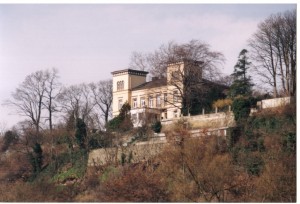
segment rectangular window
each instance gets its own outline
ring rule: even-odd
[[[164,93],[164,102],[167,102],[167,93]]]
[[[152,108],[153,106],[153,97],[151,96],[149,96],[149,107]]]
[[[156,107],[161,107],[161,96],[159,93],[156,97]]]
[[[145,107],[146,106],[145,102],[145,98],[143,97],[141,97],[140,102],[141,107]]]
[[[123,104],[123,99],[121,97],[118,101],[118,106],[119,110],[122,108]]]
[[[178,102],[178,91],[177,90],[173,92],[173,102]]]
[[[167,93],[164,93],[164,97],[163,95],[164,99],[163,97],[164,105],[165,107],[167,104]]]
[[[138,106],[137,102],[137,98],[133,98],[133,102],[132,106],[133,108],[137,108]]]

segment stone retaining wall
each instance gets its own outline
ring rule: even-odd
[[[229,112],[223,112],[208,114],[199,115],[195,116],[185,116],[175,119],[170,119],[162,120],[161,122],[164,127],[169,126],[175,123],[181,119],[186,120],[192,127],[192,129],[206,128],[210,128],[229,127],[233,127],[235,124],[234,116],[232,111],[227,111]]]
[[[163,147],[167,144],[165,140],[160,140],[158,141],[140,142],[133,145],[124,147],[125,146],[114,148],[105,148],[93,150],[89,153],[88,165],[91,166],[109,164],[113,164],[120,163],[121,161],[122,154],[126,155],[126,160],[128,160],[131,151],[132,157],[132,161],[133,163],[145,160],[147,160],[162,151]]]

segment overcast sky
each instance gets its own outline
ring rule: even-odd
[[[247,46],[247,41],[256,30],[258,24],[272,14],[296,8],[296,4],[190,4],[140,4],[112,5],[106,4],[74,5],[70,4],[62,5],[7,4],[0,4],[0,103],[9,98],[11,94],[25,78],[25,76],[39,70],[54,67],[59,70],[60,80],[65,86],[85,82],[93,82],[111,78],[111,72],[120,69],[128,68],[132,51],[150,52],[156,49],[162,44],[173,40],[179,43],[184,43],[194,39],[208,43],[213,51],[221,51],[227,59],[222,71],[228,74],[232,73],[234,65],[241,50]],[[25,119],[11,114],[14,110],[4,106],[0,106],[0,124],[6,123],[7,129],[20,120]]]

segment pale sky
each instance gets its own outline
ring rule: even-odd
[[[111,71],[128,68],[132,51],[151,52],[156,49],[162,44],[173,40],[179,43],[185,43],[193,39],[199,40],[208,43],[213,51],[219,51],[223,53],[226,59],[226,63],[222,69],[223,73],[231,74],[239,53],[243,48],[247,48],[247,41],[256,30],[258,24],[272,14],[296,8],[297,4],[138,4],[61,4],[55,5],[39,4],[0,4],[0,104],[6,99],[10,98],[11,93],[22,83],[26,76],[38,70],[55,67],[59,70],[60,80],[64,85],[71,85],[86,82],[94,82],[111,78]],[[0,105],[0,123],[5,123],[8,128],[24,118],[12,114],[13,109]]]

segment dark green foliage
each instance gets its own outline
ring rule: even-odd
[[[285,150],[289,152],[296,152],[296,133],[294,132],[290,132],[286,134],[283,139],[284,140],[283,143]]]
[[[276,151],[281,152],[280,154],[292,156],[296,151],[296,125],[289,119],[296,116],[295,109],[285,107],[278,111],[263,112],[263,113],[249,117],[243,122],[238,123],[238,127],[229,129],[227,139],[228,144],[233,162],[238,165],[243,166],[249,174],[259,176],[263,171],[265,163],[273,159],[267,154],[274,154],[274,152],[270,152],[270,148],[273,148],[273,143],[277,142]],[[250,107],[250,102],[246,105]],[[241,99],[243,102],[247,99]]]
[[[258,148],[257,146],[259,152],[264,152],[265,150],[264,139],[263,138],[259,138],[257,144]]]
[[[255,116],[249,117],[247,121],[247,125],[249,130],[261,129],[267,133],[276,133],[279,131],[277,130],[281,130],[287,125],[292,124],[294,125],[292,121],[290,120],[291,116],[287,115],[274,117],[275,116],[271,114],[267,114],[263,116]]]
[[[129,104],[130,103],[124,103],[122,107],[118,116],[109,121],[108,122],[106,126],[108,130],[113,131],[123,131],[121,132],[127,131],[131,129],[132,129],[133,125],[131,120],[130,113],[131,108]]]
[[[249,116],[250,112],[251,104],[248,98],[238,98],[234,99],[232,106],[233,111],[235,120],[238,123],[240,123],[246,120]]]
[[[239,156],[241,148],[242,147],[236,146],[234,148],[233,146],[230,150],[230,153],[234,164],[240,165],[239,164]]]
[[[212,108],[213,102],[219,99],[223,99],[227,96],[223,93],[224,89],[225,88],[215,85],[213,85],[209,87],[206,93],[198,97],[198,98],[193,104],[191,111],[190,110],[191,115],[203,114],[202,113],[202,109],[204,108],[206,113],[208,113],[214,111]]]
[[[1,148],[1,151],[4,152],[10,147],[10,145],[18,141],[19,137],[17,133],[14,131],[6,131],[3,138],[3,144]]]
[[[103,132],[98,132],[100,133],[95,133],[91,134],[89,138],[88,147],[89,149],[93,149],[102,148],[111,147],[112,143],[113,135]]]
[[[123,153],[121,155],[121,161],[122,167],[126,162],[126,155],[127,154]]]
[[[258,176],[260,173],[263,167],[263,161],[261,157],[255,155],[249,154],[248,155],[245,159],[244,164],[248,173],[252,175],[254,175]]]
[[[88,155],[86,150],[75,150],[77,151],[69,152],[65,152],[54,156],[51,161],[45,168],[38,176],[35,180],[37,179],[44,178],[51,178],[50,182],[63,182],[69,179],[77,178],[81,178],[84,176],[86,169],[87,165]]]
[[[226,137],[227,141],[228,148],[231,149],[238,141],[241,135],[241,127],[237,126],[238,127],[232,127],[227,130],[228,132],[228,136]]]
[[[131,163],[133,158],[133,154],[131,150],[128,157],[128,163]]]
[[[80,148],[83,149],[85,148],[85,141],[87,136],[87,132],[86,125],[82,119],[78,118],[76,122],[76,130],[75,134],[76,140]]]
[[[30,160],[31,165],[32,165],[34,175],[35,174],[39,174],[37,173],[41,172],[43,163],[43,152],[40,144],[39,143],[35,143],[35,145],[33,147],[33,152],[29,154]]]
[[[233,98],[237,96],[250,96],[251,94],[251,89],[253,85],[251,82],[251,78],[249,76],[245,76],[247,75],[247,70],[249,69],[249,65],[252,64],[248,61],[248,57],[247,55],[248,51],[245,49],[244,49],[240,52],[238,61],[234,68],[234,72],[232,75],[234,79],[233,83],[230,88],[230,96]]]
[[[120,110],[119,117],[123,120],[129,116],[131,108],[130,104],[127,102],[123,104]]]
[[[122,119],[118,116],[116,117],[115,117],[109,121],[108,122],[106,126],[108,130],[117,130],[120,126],[121,122],[122,124]]]
[[[162,126],[160,121],[156,121],[153,125],[152,123],[152,130],[156,133],[160,133]]]

